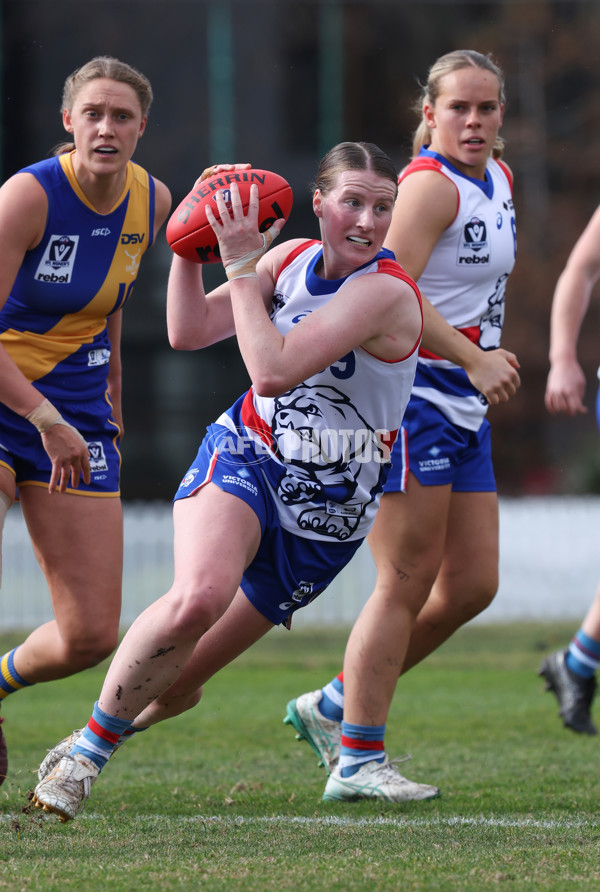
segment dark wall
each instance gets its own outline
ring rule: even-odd
[[[170,187],[177,205],[203,167],[217,160],[242,160],[283,173],[295,189],[295,208],[284,235],[317,235],[308,188],[322,153],[339,139],[364,139],[378,143],[402,166],[408,160],[418,84],[438,55],[463,46],[494,54],[506,72],[508,101],[503,134],[507,142],[506,159],[514,171],[519,244],[517,266],[509,284],[504,344],[519,353],[524,387],[510,403],[490,410],[500,493],[583,491],[598,488],[597,433],[592,414],[578,420],[550,419],[542,405],[547,366],[549,308],[554,284],[573,244],[600,197],[598,161],[600,154],[599,56],[600,6],[597,2],[445,2],[373,0],[366,2],[294,2],[290,0],[218,0],[4,0],[0,5],[2,20],[1,160],[4,178],[47,153],[64,137],[59,112],[64,77],[97,53],[113,54],[140,68],[151,80],[156,94],[148,126],[135,158]],[[165,289],[170,257],[163,235],[145,258],[134,295],[125,313],[123,341],[125,421],[123,491],[126,498],[169,498],[193,456],[206,424],[248,384],[234,340],[194,354],[177,354],[168,347],[165,323]],[[591,310],[581,339],[581,356],[589,378],[589,402],[592,409],[598,356],[598,318]],[[209,284],[222,281],[217,267],[206,276]]]

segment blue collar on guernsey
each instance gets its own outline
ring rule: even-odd
[[[423,146],[420,150],[418,157],[429,157],[438,161],[458,176],[463,178],[481,189],[488,199],[492,199],[494,192],[494,184],[488,169],[485,170],[485,178],[483,181],[479,179],[470,177],[465,174],[450,163],[446,157]]]
[[[336,292],[344,281],[349,277],[347,276],[334,280],[328,280],[318,276],[315,272],[315,267],[322,258],[323,252],[322,246],[316,253],[308,265],[305,278],[306,286],[309,292],[314,295],[318,295],[332,293]],[[395,261],[395,256],[392,251],[382,247],[379,252],[372,258],[364,264],[358,267],[353,273],[371,264],[374,260],[387,258]]]

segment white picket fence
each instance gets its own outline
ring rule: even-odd
[[[581,619],[593,598],[600,575],[600,497],[500,499],[500,589],[495,601],[475,622],[502,622],[517,620]],[[162,503],[133,503],[125,505],[125,547],[122,624],[125,628],[149,604],[170,587],[173,569],[171,505]],[[51,618],[52,614],[46,585],[33,554],[23,519],[17,505],[9,513],[4,534],[2,588],[0,592],[0,629],[29,629]],[[326,592],[306,609],[296,614],[295,626],[351,624],[371,591],[375,576],[373,562],[367,545],[363,545],[351,563]]]

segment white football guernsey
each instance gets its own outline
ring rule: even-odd
[[[442,155],[423,148],[418,156],[401,173],[400,180],[423,170],[435,170],[453,182],[457,191],[457,213],[455,219],[440,237],[418,282],[419,289],[448,322],[485,350],[499,347],[504,317],[505,290],[507,279],[514,266],[516,251],[516,237],[511,178],[508,170],[502,162],[490,159],[487,163],[485,181],[473,179],[458,171]],[[426,351],[421,347],[413,394],[434,404],[454,423],[471,430],[478,430],[487,410],[487,401],[471,384],[463,369]]]
[[[383,485],[389,469],[389,453],[397,435],[411,391],[417,359],[418,341],[408,356],[396,362],[385,362],[360,347],[279,397],[269,398],[257,395],[252,387],[240,402],[216,421],[237,433],[242,428],[245,437],[253,443],[260,468],[272,492],[282,527],[295,535],[327,541],[348,541],[363,538],[371,527]],[[287,257],[277,277],[271,319],[279,331],[284,335],[306,315],[326,304],[346,283],[365,274],[380,273],[398,277],[412,286],[420,302],[418,289],[393,258],[391,253],[383,248],[373,260],[341,280],[324,280],[314,273],[322,254],[321,242],[305,242]]]

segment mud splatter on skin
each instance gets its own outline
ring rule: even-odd
[[[123,694],[123,690],[122,686],[119,685],[117,688],[116,693],[115,695],[117,700],[120,700]]]
[[[154,655],[151,656],[150,659],[155,659],[164,656],[175,649],[174,645],[167,648],[159,648]]]

